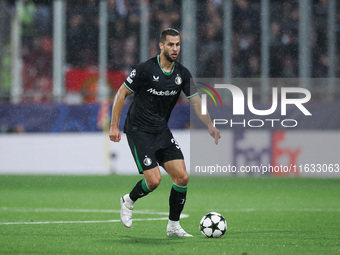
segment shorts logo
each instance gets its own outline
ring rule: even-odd
[[[176,76],[175,81],[176,85],[181,85],[182,83],[182,79],[177,73],[177,78]]]
[[[150,166],[152,164],[152,160],[148,157],[146,155],[146,157],[143,161],[144,165],[146,166]]]

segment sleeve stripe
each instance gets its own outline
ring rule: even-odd
[[[134,92],[125,82],[123,83],[125,87],[133,93]]]
[[[198,92],[194,93],[193,95],[187,96],[187,99],[189,99],[199,94],[198,93]]]

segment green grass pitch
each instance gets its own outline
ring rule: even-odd
[[[172,182],[166,175],[157,190],[136,203],[134,217],[135,221],[131,229],[126,229],[119,220],[119,197],[129,191],[141,176],[0,176],[0,254],[241,254],[340,254],[340,179],[266,178],[209,178],[191,177],[189,185],[187,202],[183,213],[189,216],[181,220],[181,224],[187,232],[193,234],[193,238],[166,237],[166,231],[168,204],[168,198]],[[199,221],[204,214],[214,210],[225,216],[228,226],[226,234],[220,239],[209,239],[202,236],[199,230]]]

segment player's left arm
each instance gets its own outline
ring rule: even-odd
[[[201,112],[201,103],[202,105],[201,99],[199,95],[195,95],[189,99],[194,109],[196,114],[199,118],[208,128],[208,130],[211,136],[214,137],[215,141],[215,144],[218,144],[218,140],[220,139],[221,135],[220,136],[220,131],[215,127],[214,126],[211,120],[210,116],[208,112],[207,113],[206,115],[202,115]]]
[[[115,142],[119,142],[121,139],[121,133],[119,129],[119,122],[125,99],[128,95],[132,93],[123,83],[120,88],[118,90],[113,101],[112,112],[111,122],[109,134],[110,140],[114,141]]]

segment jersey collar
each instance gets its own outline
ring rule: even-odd
[[[160,63],[160,55],[157,55],[157,61],[159,65],[159,66],[164,74],[167,75],[171,75],[175,67],[175,61],[172,69],[170,72],[166,72],[162,67]]]

